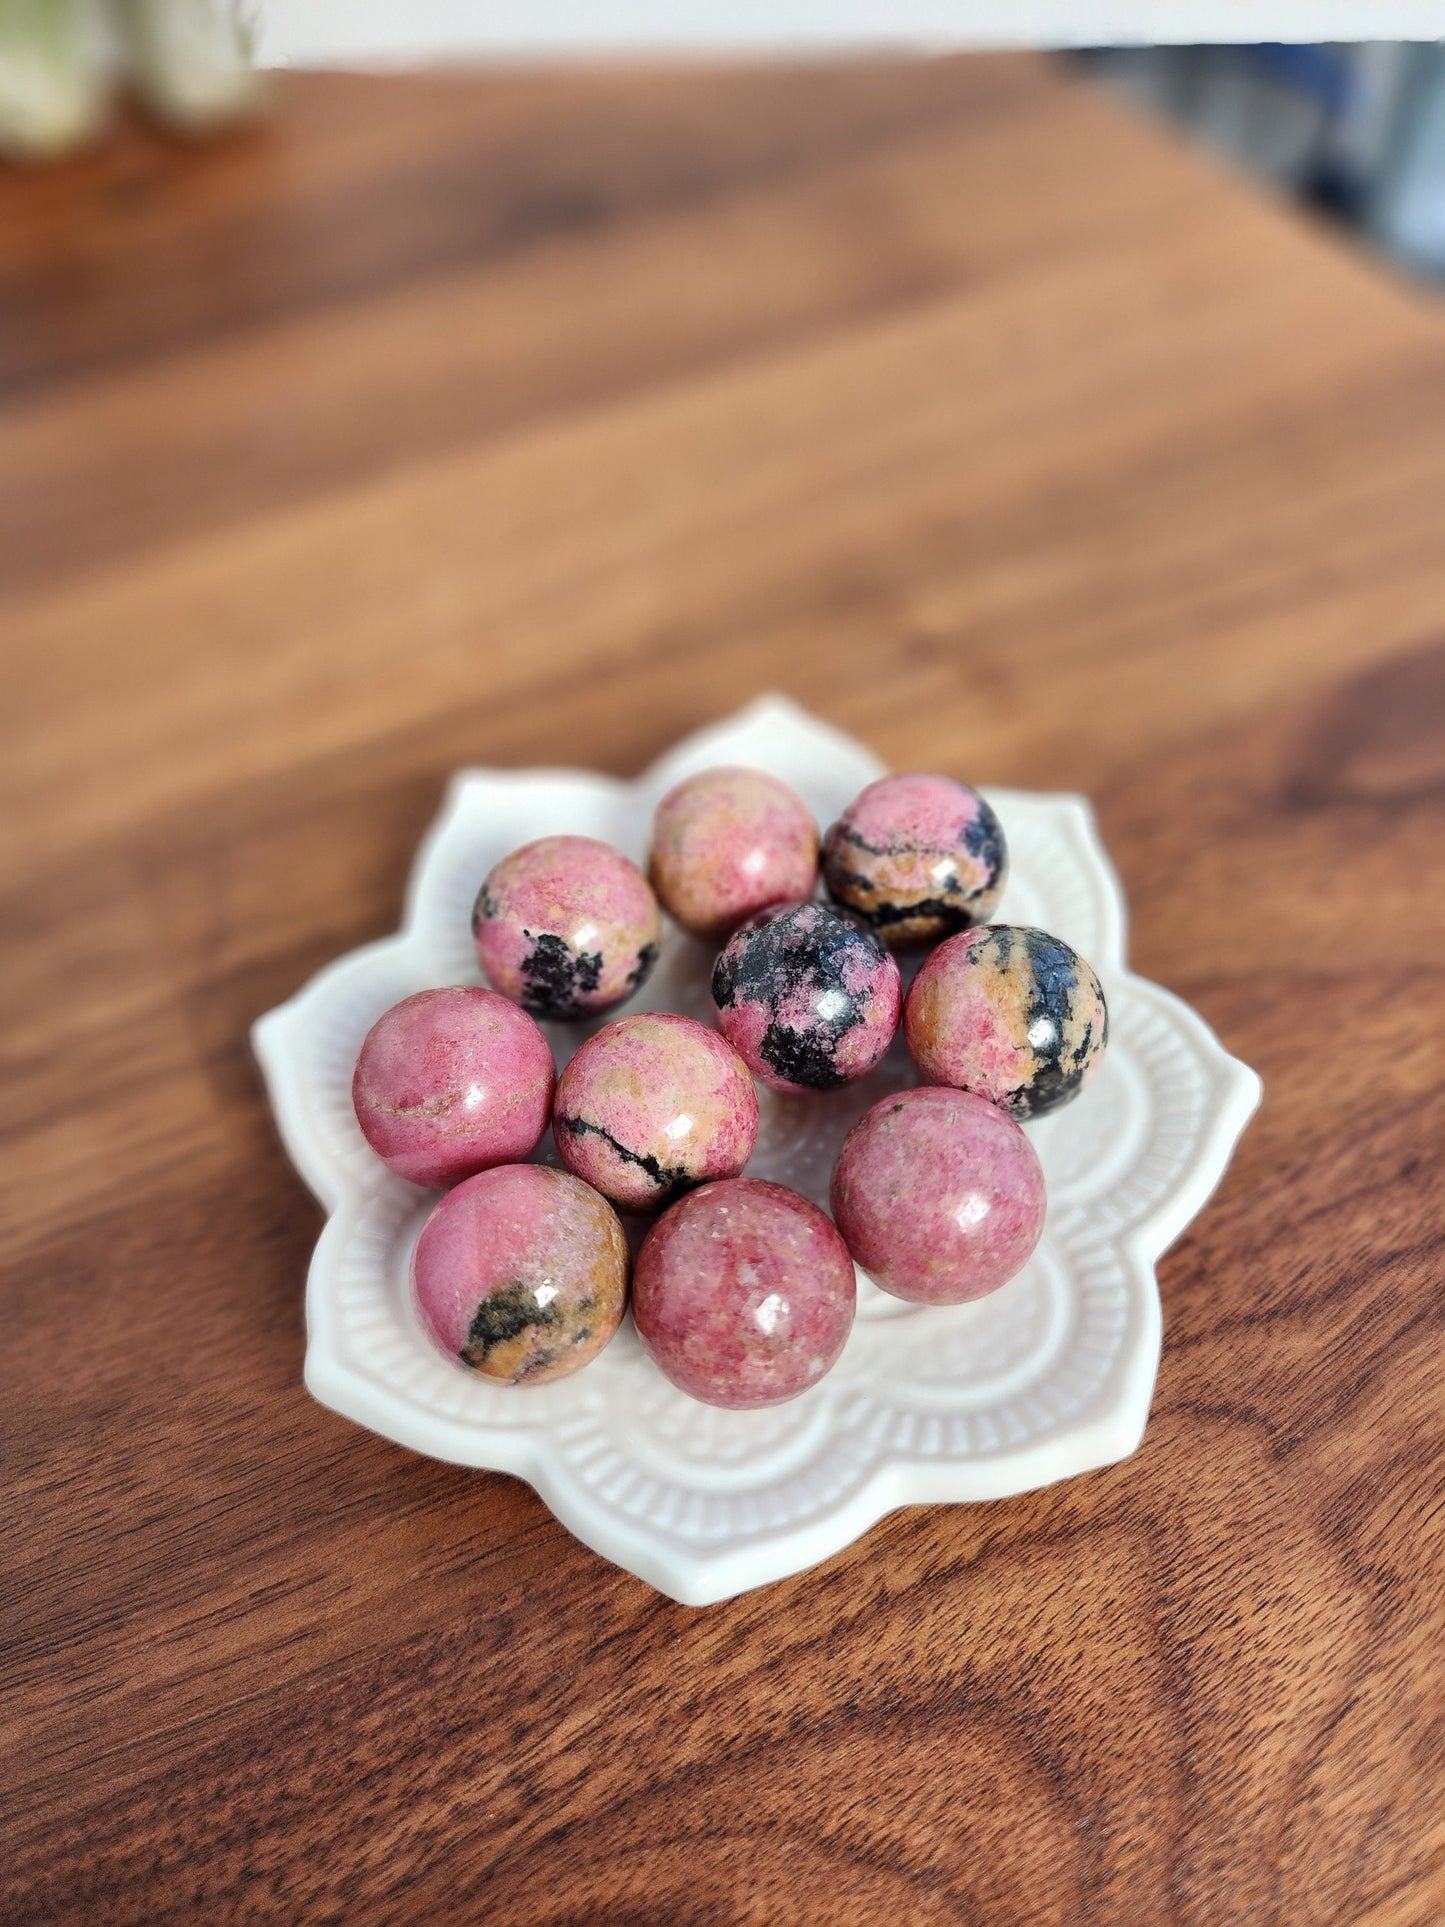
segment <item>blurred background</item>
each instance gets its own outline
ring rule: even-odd
[[[1192,46],[1094,50],[1084,58],[1101,83],[1180,127],[1254,176],[1361,232],[1400,262],[1426,276],[1445,277],[1445,45],[1423,43],[1369,42],[1347,45]]]
[[[1174,125],[1266,184],[1349,226],[1412,272],[1445,279],[1445,43],[1368,41],[1367,42],[1087,48],[1074,56],[1101,85]],[[265,114],[270,92],[256,69],[262,22],[253,8],[225,0],[0,0],[0,151],[29,164],[61,160],[103,140],[124,100],[173,133],[202,137]],[[409,30],[363,16],[333,24],[311,48],[331,49],[335,64],[365,65],[365,48],[379,46],[394,66]]]

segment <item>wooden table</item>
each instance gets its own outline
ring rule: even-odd
[[[1441,1169],[1442,748],[1445,744],[1445,307],[1040,61],[996,59],[745,73],[295,81],[272,128],[196,152],[129,135],[98,160],[0,186],[0,621],[4,637],[4,1586],[0,1913],[7,1922],[1130,1922],[1427,1923],[1445,1918]],[[1218,1198],[1162,1266],[1166,1340],[1152,1427],[1131,1463],[1008,1503],[899,1513],[822,1569],[700,1614],[670,1603],[576,1544],[523,1485],[414,1458],[311,1404],[301,1386],[303,1276],[319,1217],[273,1138],[246,1027],[338,951],[394,928],[410,854],[457,763],[578,762],[630,774],[684,731],[769,686],[788,691],[900,764],[1091,794],[1130,895],[1135,966],[1184,994],[1264,1077],[1268,1097]]]

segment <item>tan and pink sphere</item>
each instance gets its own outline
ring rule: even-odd
[[[552,1121],[557,1152],[565,1166],[623,1209],[654,1213],[699,1184],[740,1174],[752,1154],[758,1133],[759,1107],[755,1088],[742,1059],[716,1031],[684,1015],[649,1013],[619,1018],[585,1041],[568,1062],[559,1081]]]
[[[365,1143],[401,1179],[442,1190],[414,1250],[410,1294],[420,1329],[455,1363],[503,1386],[541,1385],[580,1370],[607,1345],[631,1304],[637,1332],[659,1370],[686,1394],[713,1405],[748,1410],[807,1393],[837,1362],[854,1324],[855,1263],[883,1290],[924,1305],[956,1305],[999,1289],[1026,1264],[1043,1231],[1043,1169],[1020,1123],[1076,1097],[1097,1071],[1107,1039],[1107,1009],[1095,972],[1063,941],[1039,929],[990,923],[1008,877],[1005,832],[985,798],[950,776],[907,774],[871,783],[822,837],[806,802],[768,772],[727,766],[679,782],[657,805],[647,869],[593,837],[549,835],[503,856],[480,881],[471,926],[486,983],[422,989],[377,1017],[357,1056],[352,1099]],[[788,1187],[746,1176],[760,1131],[760,1088],[818,1103],[877,1068],[893,1045],[899,1025],[923,1083],[878,1099],[847,1135],[833,1171],[829,1214]],[[618,1010],[646,984],[664,942],[664,918],[715,944],[711,1026],[679,1012]],[[633,1270],[620,1212],[653,1219]],[[896,949],[928,949],[905,1000]],[[570,1051],[560,1026],[610,1016]],[[561,1169],[535,1160],[549,1129]]]
[[[707,770],[676,785],[659,803],[654,819],[649,875],[665,910],[685,929],[698,936],[724,938],[747,918],[773,904],[812,896],[817,879],[820,839],[810,810],[787,785],[760,771],[730,767]]]

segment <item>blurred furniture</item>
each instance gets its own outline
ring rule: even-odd
[[[3,598],[4,1424],[0,1916],[18,1921],[960,1922],[1421,1923],[1445,1917],[1441,1827],[1441,875],[1445,668],[1445,312],[1048,62],[1004,58],[766,70],[296,81],[274,125],[193,154],[145,137],[0,192],[0,583]],[[394,927],[410,854],[457,763],[581,763],[631,773],[686,729],[769,686],[786,689],[903,764],[1092,795],[1130,897],[1136,966],[1182,992],[1265,1077],[1266,1101],[1219,1196],[1162,1267],[1166,1340],[1152,1429],[1133,1462],[1011,1503],[900,1513],[820,1571],[700,1614],[670,1604],[576,1544],[523,1485],[410,1457],[312,1405],[300,1385],[303,1279],[318,1216],[273,1141],[246,1027],[338,951]]]
[[[1095,72],[1115,89],[1169,117],[1227,158],[1360,230],[1406,267],[1425,276],[1445,279],[1445,46],[1425,42],[1369,41],[1350,44],[1270,44],[1113,48],[1093,50],[1087,57]]]
[[[205,136],[252,117],[265,105],[265,79],[253,69],[250,24],[237,0],[0,0],[0,158],[34,164],[53,162],[93,145],[110,133],[116,92],[122,91],[160,127],[190,138]]]

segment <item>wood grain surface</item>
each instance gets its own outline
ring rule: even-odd
[[[0,182],[0,948],[4,961],[0,1211],[5,1309],[0,1914],[6,1922],[1001,1923],[1436,1923],[1445,1918],[1445,1309],[1441,1241],[1445,743],[1445,308],[1038,60],[1004,58],[749,72],[296,80],[271,127],[196,151],[129,134],[93,162]],[[665,1601],[572,1541],[524,1485],[415,1458],[311,1404],[301,1388],[303,1276],[319,1217],[273,1138],[246,1027],[337,952],[394,928],[410,855],[457,763],[579,763],[630,775],[682,733],[768,687],[786,690],[901,765],[1091,794],[1131,899],[1133,963],[1191,1000],[1265,1080],[1266,1100],[1217,1199],[1162,1265],[1165,1347],[1152,1426],[1133,1461],[1008,1503],[900,1512],[820,1570],[701,1613]]]

